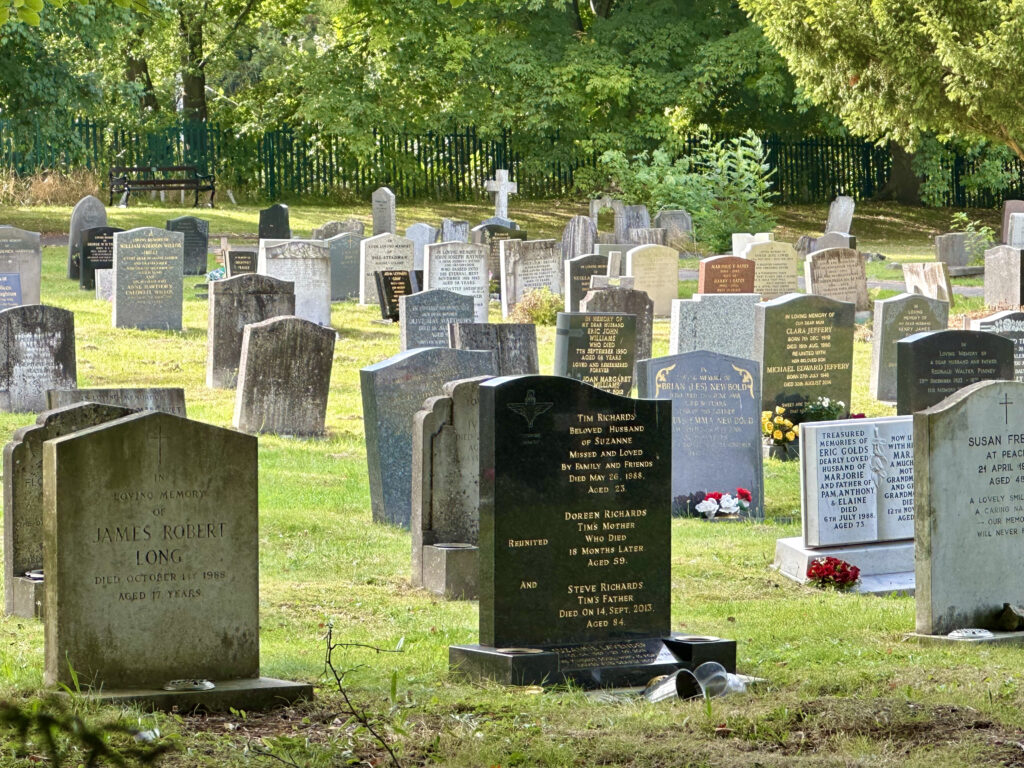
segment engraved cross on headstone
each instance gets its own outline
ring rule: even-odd
[[[1008,400],[1008,395],[1004,393],[1004,398],[999,404],[1004,406],[1004,423],[1008,426],[1008,406],[1015,403]]]
[[[166,439],[162,434],[162,423],[157,423],[154,435],[154,429],[151,429],[147,439],[152,440],[156,440],[158,447],[158,466],[162,466],[162,448],[164,439]]]
[[[495,216],[508,219],[508,195],[517,193],[518,183],[508,181],[508,169],[500,169],[496,171],[495,179],[485,181],[485,189],[494,195],[495,209]]]

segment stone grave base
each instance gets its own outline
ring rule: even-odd
[[[10,615],[26,618],[42,618],[45,599],[45,593],[44,582],[23,577],[14,577],[9,586],[13,596],[13,603]]]
[[[1024,645],[1024,632],[1018,631],[1014,632],[998,631],[993,631],[993,637],[987,638],[951,638],[946,635],[928,635],[916,633],[908,633],[904,638],[914,640],[922,644],[931,645],[976,644]]]
[[[672,637],[598,642],[567,646],[528,648],[496,648],[478,645],[449,646],[449,669],[459,677],[471,680],[486,679],[507,685],[548,685],[571,682],[585,688],[644,686],[656,676],[671,674],[681,668],[692,669],[707,661],[717,661],[733,674],[736,670],[736,641],[719,638],[677,635]]]
[[[777,540],[774,567],[783,575],[799,583],[806,583],[807,569],[814,560],[830,556],[839,558],[861,569],[860,582],[854,590],[861,593],[880,594],[904,593],[912,596],[915,586],[914,559],[914,541],[904,541],[812,549],[804,547],[802,536]]]
[[[964,266],[950,267],[948,268],[950,277],[966,277],[984,275],[984,266],[978,266]]]
[[[94,692],[83,689],[81,695],[93,701],[109,704],[136,704],[149,709],[168,711],[175,707],[181,714],[199,710],[212,712],[227,711],[232,708],[249,711],[260,711],[288,705],[313,698],[313,686],[309,684],[264,677],[250,679],[222,681],[214,681],[215,688],[203,691],[167,691],[160,689],[101,689]]]
[[[479,555],[478,547],[465,544],[436,544],[422,546],[422,579],[424,588],[447,599],[478,600],[478,587],[477,583]]]

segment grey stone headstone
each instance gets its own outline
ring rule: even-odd
[[[501,227],[512,230],[520,230],[519,226],[515,221],[503,216],[493,216],[481,221],[478,227]]]
[[[623,276],[625,273],[625,254],[630,250],[635,247],[635,244],[625,242],[611,243],[604,243],[600,242],[595,245],[595,252],[601,255],[609,257],[609,270],[608,274],[611,276]],[[617,260],[618,265],[617,270],[613,268]],[[619,253],[618,257],[613,256],[614,253]]]
[[[498,282],[500,270],[500,242],[511,238],[522,240],[526,240],[528,236],[527,231],[509,227],[504,225],[483,223],[470,230],[470,239],[472,243],[486,245],[488,249],[488,269],[490,280]]]
[[[636,319],[635,328],[635,356],[637,360],[651,358],[653,331],[653,302],[645,291],[637,290],[627,283],[632,278],[619,278],[620,285],[607,284],[605,287],[589,291],[580,304],[580,313],[616,313],[634,315]],[[591,282],[601,282],[595,275]]]
[[[947,302],[951,302],[953,298],[953,292],[947,265],[941,262],[912,262],[902,264],[903,274],[907,293],[918,294]]]
[[[934,240],[937,260],[943,262],[952,267],[967,265],[969,260],[967,233],[955,232],[935,236]]]
[[[828,216],[824,231],[827,232],[835,232],[848,233],[852,230],[852,225],[855,208],[855,202],[851,197],[845,196],[838,196],[830,205]]]
[[[353,232],[342,232],[323,241],[329,252],[330,268],[331,302],[358,298],[361,281],[360,264],[360,244],[363,239],[361,234]]]
[[[259,218],[258,235],[259,239],[282,239],[286,240],[291,238],[291,232],[288,206],[283,204],[275,204],[259,212]]]
[[[72,312],[56,307],[37,304],[15,307],[0,311],[0,412],[38,412],[46,409],[46,390],[50,388],[73,388],[77,386],[77,373],[74,316]]]
[[[766,241],[758,243],[751,243],[745,250],[745,257],[755,263],[754,282],[753,292],[760,294],[765,301],[798,291],[797,256],[793,247],[788,243],[772,241]]]
[[[678,299],[679,271],[679,253],[675,250],[663,245],[640,245],[628,251],[625,256],[626,260],[625,273],[634,278],[636,290],[646,291],[654,303],[654,312],[656,317],[670,316],[671,302]]]
[[[984,304],[989,307],[1011,307],[1016,308],[1024,304],[1024,250],[1004,245],[1000,245],[985,251],[984,262],[985,269],[984,278]]]
[[[331,322],[331,271],[330,250],[323,241],[299,240],[290,240],[276,245],[269,241],[261,241],[258,262],[258,273],[294,284],[295,316],[328,327]]]
[[[593,276],[606,275],[608,268],[608,257],[595,254],[587,254],[574,257],[564,261],[563,287],[565,300],[564,305],[564,312],[575,312],[580,311],[580,303],[590,289],[590,283]]]
[[[510,323],[477,323],[466,322],[449,325],[449,344],[453,349],[468,350],[488,350],[494,352],[497,368],[497,375],[504,376],[534,374],[539,373],[538,357],[535,325],[527,323],[522,324]]]
[[[474,316],[474,298],[444,289],[431,289],[405,296],[399,297],[400,339],[400,351],[424,347],[449,347],[448,330],[450,324],[455,323],[473,322]]]
[[[664,230],[664,244],[682,251],[688,250],[693,247],[694,241],[692,217],[686,210],[678,209],[676,210],[661,210],[655,217],[653,221],[653,227]]]
[[[464,220],[458,220],[443,218],[441,221],[441,229],[439,238],[440,242],[468,242],[470,229],[469,222]]]
[[[629,230],[636,228],[649,228],[651,224],[648,209],[643,205],[633,205],[627,206],[620,203],[614,206],[615,215],[614,232],[616,241],[622,243],[630,243]]]
[[[855,310],[853,304],[810,294],[788,294],[757,305],[755,319],[755,359],[761,363],[762,379],[762,411],[773,410],[778,405],[785,405],[799,420],[805,404],[821,396],[843,402],[846,407],[842,417],[849,413],[852,378],[853,343]]]
[[[97,300],[113,302],[113,285],[114,281],[113,276],[114,271],[111,267],[110,269],[98,269],[94,271],[95,285],[95,294]]]
[[[320,227],[312,229],[311,239],[316,240],[326,240],[345,233],[351,233],[359,236],[360,238],[364,236],[365,226],[363,222],[353,218],[350,218],[344,221],[329,221]]]
[[[428,245],[436,242],[438,237],[439,229],[426,223],[418,222],[405,229],[405,237],[413,242],[414,246],[414,269],[419,270],[424,269],[423,263],[424,259],[424,248]]]
[[[1020,213],[1011,213],[1009,216],[1009,224],[1007,232],[1007,245],[1016,248],[1024,248],[1024,212]]]
[[[507,319],[515,307],[527,292],[545,287],[558,296],[562,294],[562,274],[563,270],[560,250],[556,240],[540,240],[526,241],[515,239],[507,239],[499,242],[501,299],[502,317]]]
[[[819,250],[823,250],[833,248],[844,248],[853,250],[857,250],[856,237],[843,232],[837,232],[829,231],[820,237],[814,239],[807,253]]]
[[[695,294],[691,300],[675,300],[672,304],[669,350],[672,355],[704,350],[752,360],[754,354],[754,332],[755,308],[762,298],[757,294]]]
[[[371,199],[372,211],[372,231],[374,236],[387,233],[397,234],[396,211],[396,196],[388,187],[380,187],[372,193]]]
[[[114,234],[113,299],[113,327],[120,328],[174,330],[181,331],[182,325],[184,234],[153,227],[143,227]]]
[[[206,385],[211,388],[232,388],[236,386],[245,326],[276,317],[295,315],[294,284],[264,275],[256,274],[244,274],[236,277],[209,282],[206,371]]]
[[[41,304],[40,291],[42,259],[40,233],[23,230],[15,227],[0,226],[0,274],[18,274],[21,292],[21,304]]]
[[[606,195],[602,197],[589,200],[589,216],[594,224],[596,230],[600,229],[599,219],[601,211],[609,210],[616,214],[624,206],[620,201]]]
[[[79,277],[79,261],[82,243],[81,238],[81,232],[86,229],[107,225],[107,214],[106,209],[101,201],[92,195],[88,195],[80,200],[73,208],[69,228],[68,258],[67,267],[67,278],[77,280]]]
[[[636,356],[636,315],[589,312],[559,313],[557,318],[553,374],[587,383],[604,391],[628,397],[633,385]]]
[[[672,497],[674,514],[694,515],[696,506],[708,491],[727,493],[735,498],[739,487],[750,491],[752,499],[746,517],[763,520],[763,493],[760,381],[760,367],[756,361],[707,351],[695,351],[637,362],[638,397],[672,400]]]
[[[187,416],[184,389],[179,387],[146,387],[144,388],[130,388],[50,389],[46,391],[46,409],[56,409],[71,405],[89,402],[126,408],[135,411],[155,410],[184,418]]]
[[[1014,345],[1014,364],[1015,380],[1024,382],[1024,312],[1010,310],[1006,310],[972,321],[972,328],[976,330],[991,332],[1010,339]]]
[[[665,245],[665,230],[658,228],[630,228],[628,232],[628,238],[630,242],[635,245],[651,244],[656,245]]]
[[[561,245],[563,260],[571,259],[581,255],[593,253],[596,242],[597,230],[596,224],[587,216],[573,216],[563,230]]]
[[[439,348],[421,348],[406,351],[360,371],[364,423],[373,521],[406,528],[410,527],[412,477],[411,470],[413,417],[428,397],[438,394],[445,382],[477,376],[492,376],[497,374],[493,353]]]
[[[377,291],[374,273],[378,271],[406,271],[411,273],[414,269],[415,245],[411,240],[391,233],[382,233],[360,241],[360,273],[361,277],[359,299],[360,305],[369,305],[376,304]]]
[[[451,291],[474,298],[474,321],[486,323],[490,299],[490,280],[488,268],[489,246],[480,244],[459,242],[443,242],[426,246],[423,268],[424,290],[442,289]]]
[[[299,436],[319,436],[324,434],[326,414],[336,334],[334,330],[295,316],[273,318],[245,326],[237,382],[233,423],[235,428],[246,432],[283,434]]]
[[[920,332],[945,329],[948,325],[949,303],[919,295],[903,293],[891,298],[876,300],[874,304],[872,331],[872,357],[870,377],[870,393],[875,399],[886,402],[896,401],[897,363],[897,341]]]
[[[165,228],[170,231],[181,232],[184,236],[184,275],[203,275],[207,273],[209,238],[209,221],[191,216],[185,216],[166,221]]]
[[[999,244],[1007,244],[1009,232],[1009,218],[1011,214],[1018,213],[1024,213],[1024,200],[1007,200],[1003,203],[1001,234]]]
[[[43,569],[43,443],[48,440],[131,414],[131,410],[125,408],[88,403],[42,412],[34,424],[18,429],[4,449],[3,458],[4,511],[4,564],[5,610],[6,614],[29,618],[42,616],[45,602],[43,582],[25,578],[26,571]]]
[[[115,227],[104,226],[83,230],[81,234],[82,240],[82,249],[79,261],[79,288],[87,290],[96,289],[96,272],[100,270],[111,270],[113,266],[113,234],[125,231]]]
[[[824,250],[819,250],[808,254],[804,263],[806,292],[854,303],[857,311],[869,310],[866,270],[864,256],[857,251],[844,248],[832,248]]]

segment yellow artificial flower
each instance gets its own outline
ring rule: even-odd
[[[771,411],[762,411],[762,420],[766,420],[770,418],[771,416]]]
[[[776,416],[774,419],[774,423],[780,425],[783,423],[783,417],[781,416]]]
[[[776,406],[775,411],[775,413],[780,415],[785,413],[785,411],[784,407],[780,406]]]
[[[791,430],[786,433],[786,439],[789,441],[793,441],[796,437],[795,433]]]
[[[783,437],[783,432],[780,430],[775,430],[772,436],[774,440],[781,440]]]
[[[783,425],[788,428],[792,428],[793,424],[791,420],[787,419],[783,420]]]

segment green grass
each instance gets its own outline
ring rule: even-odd
[[[394,745],[404,765],[491,766],[852,766],[1021,765],[1024,701],[1018,649],[982,647],[925,647],[903,640],[914,624],[914,600],[825,593],[793,584],[770,569],[776,539],[800,534],[799,468],[795,463],[765,462],[766,522],[728,526],[681,519],[672,521],[672,629],[737,638],[740,670],[768,681],[748,694],[702,703],[607,700],[565,688],[546,690],[460,683],[447,674],[447,646],[477,640],[477,604],[445,601],[409,586],[409,533],[371,524],[357,371],[398,351],[398,329],[373,323],[375,310],[342,303],[333,307],[332,323],[338,330],[325,440],[260,437],[260,537],[262,673],[316,682],[322,670],[325,626],[332,621],[336,640],[394,649],[404,638],[402,654],[382,654],[356,647],[342,649],[334,661],[347,670],[347,691]],[[254,751],[272,746],[295,765],[387,764],[367,733],[348,724],[341,697],[324,683],[313,704],[278,713],[204,717],[159,715],[74,703],[89,722],[118,721],[139,729],[157,727],[178,749],[160,763],[169,766],[232,766],[281,764]],[[109,307],[64,279],[65,248],[44,251],[44,301],[75,311],[80,386],[184,386],[191,418],[230,426],[234,393],[204,387],[205,301],[193,298],[195,278],[186,279],[183,333],[145,332],[111,328]],[[39,622],[0,617],[0,697],[55,707],[42,691],[43,635]],[[927,236],[949,213],[859,205],[855,230],[871,250],[926,258]],[[565,218],[584,209],[582,205],[554,202],[516,206],[517,217],[535,234],[557,237]],[[853,409],[873,415],[893,413],[867,394],[870,344],[855,342]],[[67,210],[0,210],[0,221],[57,233],[67,226]],[[449,216],[478,220],[487,215],[484,206],[399,206],[400,225]],[[254,233],[256,208],[204,210],[214,233]],[[154,225],[191,210],[137,206],[110,212],[118,226]],[[825,219],[825,207],[782,210],[782,233],[814,232]],[[293,225],[301,232],[332,218],[367,214],[364,208],[292,209]],[[20,756],[10,740],[0,745],[0,766],[38,765],[39,744]],[[542,370],[551,371],[554,335],[551,327],[537,329]],[[8,432],[33,420],[29,414],[0,414],[0,432]],[[667,354],[668,323],[655,323],[654,354]],[[693,281],[680,287],[680,296],[693,292]],[[962,305],[980,309],[979,298]]]

